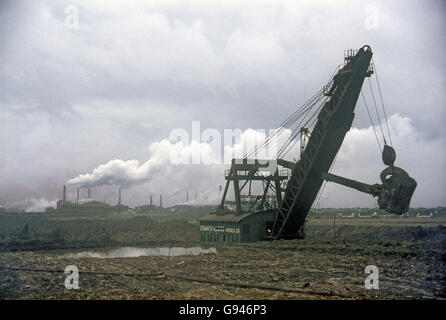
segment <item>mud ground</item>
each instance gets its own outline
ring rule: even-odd
[[[39,229],[37,221],[29,222],[27,239],[20,240],[20,232],[14,236],[3,233],[3,248],[0,254],[0,267],[28,269],[24,270],[0,269],[0,299],[7,299],[354,299],[446,299],[446,218],[406,219],[314,219],[309,223],[305,240],[284,240],[236,245],[218,245],[216,254],[171,257],[157,256],[106,259],[92,258],[65,258],[65,254],[83,247],[72,245],[80,241],[83,233],[75,228],[79,218],[66,218],[73,224],[65,231],[56,223],[59,233],[59,245],[46,250],[51,242],[47,241],[44,248],[39,246],[43,243],[45,231],[49,234],[54,231]],[[99,248],[111,243],[111,247],[126,245],[153,247],[170,245],[190,247],[199,245],[197,221],[177,221],[159,222],[143,217],[121,220],[115,217],[111,219],[104,218],[96,235],[97,239],[90,239],[90,248]],[[80,272],[78,290],[67,290],[63,284],[67,276],[63,271],[67,265],[76,265]],[[376,265],[379,270],[379,289],[369,290],[365,288],[364,281],[367,276],[363,271],[367,265]],[[91,219],[88,229],[95,228],[96,219]],[[101,242],[101,232],[108,233],[107,238]],[[24,217],[17,226],[17,230],[23,228]],[[40,239],[32,249],[30,242]],[[20,250],[20,242],[28,244]]]

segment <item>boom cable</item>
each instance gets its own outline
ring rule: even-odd
[[[303,115],[303,118],[300,123],[301,124],[315,105],[323,99],[326,88],[331,86],[333,83],[333,78],[335,74],[339,71],[341,65],[338,65],[333,73],[330,78],[330,81],[324,86],[319,91],[279,125],[273,133],[267,136],[263,139],[252,149],[244,154],[243,159],[257,155],[261,151],[265,149],[273,139],[277,139],[285,130],[291,128]],[[296,125],[292,131],[290,137],[297,137],[296,131],[300,130],[300,125]],[[286,146],[282,146],[280,150],[284,151],[291,142],[289,137],[285,142]]]
[[[305,114],[306,114],[311,107],[320,100],[323,93],[324,89],[321,89],[311,98],[303,105],[284,121],[280,124],[278,128],[270,135],[266,137],[258,144],[254,148],[244,155],[245,159],[252,156],[257,154],[268,146],[271,140],[281,135],[284,131],[286,129],[292,126],[293,122],[294,123]]]
[[[314,107],[315,103],[308,109],[308,110],[305,115],[294,129],[286,141],[282,146],[278,152],[277,157],[278,157],[283,154],[283,153],[287,148],[293,141],[297,141],[295,140],[301,132],[300,129],[302,126],[303,121],[305,120],[309,113],[312,109]],[[307,126],[305,125],[314,117],[317,112],[316,110],[310,117],[303,126]],[[315,101],[318,102],[320,101]]]
[[[326,98],[318,107],[307,120],[302,126],[302,123],[308,114],[302,119],[288,139],[286,143],[282,146],[280,150],[278,151],[277,158],[282,157],[283,157],[289,153],[297,142],[299,140],[297,139],[302,133],[303,132],[299,129],[302,127],[308,128],[312,128],[314,124],[315,124],[317,120],[317,116],[319,112],[322,108],[325,103],[328,99],[328,97],[326,97]]]

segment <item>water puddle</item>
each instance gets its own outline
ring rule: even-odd
[[[179,247],[169,247],[147,248],[126,247],[122,247],[105,252],[93,251],[87,251],[76,253],[68,254],[61,256],[64,258],[82,258],[86,257],[91,258],[125,258],[129,257],[152,256],[168,256],[199,255],[217,253],[216,248],[205,249],[201,247],[193,247],[189,248]]]

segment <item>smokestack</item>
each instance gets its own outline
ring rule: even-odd
[[[187,203],[189,200],[189,192],[187,190]]]
[[[79,188],[77,188],[77,203],[79,203]]]
[[[162,208],[163,207],[162,202],[162,194],[160,194],[160,207]]]
[[[91,199],[91,195],[90,188],[88,188],[88,199]]]
[[[198,199],[198,192],[196,190],[196,198],[194,199]]]
[[[62,199],[63,197],[63,202],[67,201],[66,200],[66,187],[67,186],[63,185],[63,195]]]
[[[121,187],[119,187],[119,194],[118,205],[121,205]]]
[[[150,206],[154,205],[153,204],[153,195],[151,195],[150,198]]]

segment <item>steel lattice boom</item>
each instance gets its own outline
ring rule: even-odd
[[[301,229],[304,224],[307,215],[323,182],[320,173],[327,173],[344,139],[352,124],[355,106],[361,90],[364,79],[373,72],[370,68],[372,53],[370,46],[364,46],[356,52],[352,52],[346,56],[346,65],[335,75],[332,87],[327,94],[330,95],[330,99],[326,102],[318,116],[318,120],[312,132],[301,158],[294,167],[283,198],[282,203],[278,211],[272,232],[272,238],[299,238]]]

